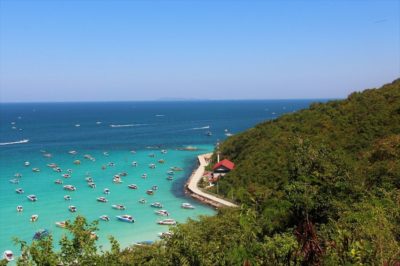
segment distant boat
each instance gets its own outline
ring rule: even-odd
[[[107,188],[106,187],[103,191],[103,193],[108,195],[109,193],[110,195],[110,190]]]
[[[108,200],[104,197],[98,197],[97,200],[99,202],[106,203],[107,201]]]
[[[80,124],[75,124],[75,127],[80,127]]]
[[[56,226],[61,228],[65,228],[67,224],[67,222],[65,221],[61,221],[59,222],[55,222]]]
[[[22,212],[23,211],[23,207],[20,205],[18,205],[16,209],[18,213],[19,212]]]
[[[172,219],[165,219],[161,221],[156,222],[159,224],[162,225],[176,225],[176,221]]]
[[[28,161],[24,162],[24,166],[28,167],[29,165],[30,167],[30,163],[31,162]]]
[[[7,250],[5,251],[4,251],[3,255],[3,259],[4,259],[8,262],[12,261],[14,260],[14,256],[12,251],[11,250]]]
[[[124,205],[116,204],[111,206],[113,207],[112,208],[120,210],[125,210],[126,209]]]
[[[210,131],[208,131],[204,134],[207,136],[212,136],[212,132]]]
[[[23,194],[24,192],[25,191],[21,188],[17,188],[19,189],[16,189],[16,193],[19,194]]]
[[[37,199],[36,195],[30,194],[32,195],[29,195],[27,196],[28,200],[32,201],[33,202],[37,201]]]
[[[35,240],[39,240],[50,235],[50,232],[46,229],[42,229],[38,231],[34,234],[33,239]]]
[[[163,205],[159,202],[155,202],[151,204],[151,207],[158,208],[163,208]]]
[[[38,220],[39,216],[40,215],[35,214],[31,216],[30,221],[32,222],[36,222]]]
[[[162,216],[169,216],[169,212],[166,210],[158,210],[154,212],[157,213],[155,214]]]
[[[63,199],[68,201],[72,199],[70,195],[66,195],[63,197],[65,198]]]
[[[145,204],[147,202],[146,199],[143,198],[138,201],[138,202],[142,204]]]
[[[132,223],[136,222],[135,221],[132,216],[128,215],[119,215],[121,216],[116,216],[118,220],[125,222]]]
[[[76,206],[71,205],[71,206],[68,207],[69,211],[72,212],[76,212],[77,210]]]
[[[182,208],[187,209],[194,209],[195,207],[189,203],[182,203],[181,206]]]
[[[101,220],[106,221],[110,221],[109,217],[106,215],[102,215],[98,218]]]
[[[130,184],[128,187],[128,188],[133,189],[137,189],[138,188],[137,185],[133,184]]]
[[[76,191],[76,187],[75,187],[72,185],[65,185],[63,188],[66,190],[72,191]]]

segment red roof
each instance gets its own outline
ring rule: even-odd
[[[223,160],[218,163],[217,163],[213,166],[213,170],[214,170],[222,166],[230,170],[233,170],[235,166],[235,164],[227,159],[225,159]]]

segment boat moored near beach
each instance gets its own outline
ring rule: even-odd
[[[162,216],[169,216],[169,212],[166,210],[158,210],[154,212],[157,213],[155,214]]]
[[[40,169],[38,168],[33,168],[32,171],[35,172],[40,172]]]
[[[146,199],[142,198],[138,201],[138,202],[142,204],[145,204],[147,202]]]
[[[126,209],[124,205],[116,204],[111,206],[113,207],[112,208],[120,210],[125,210]]]
[[[24,192],[25,191],[21,188],[18,188],[15,190],[17,194],[23,194]]]
[[[115,175],[113,178],[113,183],[114,183],[118,184],[123,182],[120,176],[119,175]]]
[[[128,188],[133,189],[137,189],[138,188],[137,185],[133,184],[128,185]]]
[[[90,182],[89,184],[88,182],[88,186],[91,188],[96,188],[96,184],[94,182]]]
[[[8,262],[10,262],[14,260],[14,256],[12,251],[11,250],[7,250],[5,251],[4,251],[3,255],[3,259],[4,259]]]
[[[173,233],[168,231],[166,232],[164,232],[158,233],[158,237],[162,239],[168,238],[173,236]]]
[[[70,195],[65,195],[64,198],[64,200],[68,200],[68,201],[72,199]]]
[[[23,207],[20,205],[19,204],[16,208],[17,212],[22,212],[23,211]]]
[[[100,220],[107,221],[107,222],[110,221],[109,217],[106,215],[101,215],[99,218]]]
[[[53,182],[56,184],[63,184],[63,181],[60,179],[58,179]]]
[[[106,187],[103,191],[103,193],[107,195],[110,194],[110,190],[107,188]]]
[[[37,201],[37,199],[36,195],[32,194],[27,196],[28,200],[32,201],[33,202]]]
[[[158,190],[158,186],[157,185],[153,185],[152,188],[153,191]]]
[[[36,222],[38,220],[39,216],[40,215],[35,214],[31,216],[30,221],[32,222]]]
[[[182,203],[181,206],[181,208],[188,209],[195,209],[195,207],[189,203]]]
[[[67,224],[67,222],[65,221],[61,221],[59,222],[55,222],[56,226],[61,228],[65,228]]]
[[[69,211],[72,212],[76,212],[77,210],[76,206],[71,205],[71,206],[68,207]]]
[[[108,200],[104,197],[98,197],[97,200],[99,202],[106,203]]]
[[[157,208],[161,208],[164,206],[159,202],[155,202],[151,204],[151,207]]]
[[[135,161],[134,160],[131,164],[132,167],[137,167],[138,165],[139,164]]]
[[[63,188],[65,189],[63,190],[76,191],[76,187],[75,187],[72,185],[65,185]]]
[[[10,179],[9,182],[13,184],[19,184],[19,179],[15,178],[14,179]]]
[[[117,218],[117,219],[121,221],[130,223],[134,223],[135,221],[132,216],[128,215],[120,215],[115,217]]]
[[[161,221],[156,222],[160,225],[176,225],[176,221],[172,219],[165,219]]]

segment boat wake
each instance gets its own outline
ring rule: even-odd
[[[130,127],[144,126],[148,124],[111,124],[110,127],[115,128]]]
[[[209,124],[208,126],[200,127],[191,128],[191,130],[196,130],[209,129],[210,128]]]
[[[29,141],[29,139],[23,139],[23,140],[12,142],[8,142],[0,143],[0,146],[11,145],[15,144],[19,144],[28,143]]]

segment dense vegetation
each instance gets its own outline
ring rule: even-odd
[[[90,225],[81,217],[68,226],[72,235],[61,240],[61,251],[54,251],[50,237],[29,245],[22,243],[23,255],[19,260],[19,265],[249,265],[394,265],[400,261],[400,79],[379,88],[353,93],[345,100],[314,104],[308,109],[261,124],[241,134],[231,137],[221,145],[222,155],[236,163],[237,167],[219,182],[219,193],[240,203],[241,208],[221,210],[215,217],[203,217],[198,221],[191,220],[172,229],[174,235],[155,244],[121,250],[115,240],[111,239],[112,247],[111,251],[99,252],[96,247],[95,240],[90,238],[90,231],[95,231],[95,224]]]

